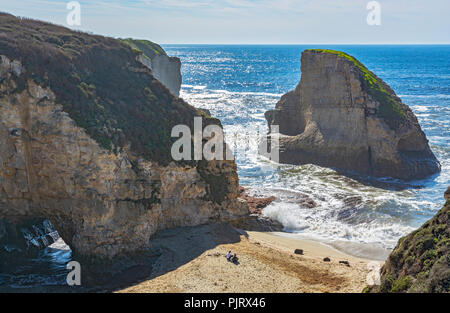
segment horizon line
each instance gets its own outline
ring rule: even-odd
[[[407,45],[411,46],[414,45],[420,46],[433,45],[440,45],[444,46],[446,45],[450,45],[450,41],[449,43],[165,43],[155,42],[161,45],[293,45],[291,46],[298,45],[348,45],[346,46],[353,45],[374,45],[372,46],[383,45],[400,46]],[[135,39],[140,39],[138,38],[132,38]]]

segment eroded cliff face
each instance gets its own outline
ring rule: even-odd
[[[73,249],[74,253],[84,256],[111,257],[144,249],[149,245],[149,238],[158,230],[172,227],[196,225],[213,221],[223,221],[248,213],[246,205],[238,198],[238,179],[234,161],[207,161],[201,171],[210,175],[224,178],[225,190],[224,196],[219,203],[210,199],[212,185],[201,176],[197,167],[172,163],[162,166],[155,162],[147,161],[124,148],[116,154],[103,148],[75,123],[55,100],[55,96],[50,88],[43,88],[30,80],[23,91],[15,94],[16,86],[11,77],[26,71],[19,63],[1,55],[0,74],[0,188],[0,217],[15,220],[33,217],[44,217],[50,219],[64,240]]]
[[[428,145],[428,141],[415,116],[408,106],[402,103],[393,90],[355,59],[345,53],[328,50],[307,50],[302,53],[301,65],[302,77],[296,89],[282,96],[275,109],[265,113],[269,125],[279,125],[280,139],[280,163],[301,164],[309,163],[376,176],[389,176],[404,179],[418,179],[440,171],[440,165]]]
[[[381,270],[381,285],[369,287],[365,291],[378,292],[409,292],[422,293],[426,292],[441,293],[446,293],[450,292],[450,186],[445,195],[446,202],[442,209],[431,219],[424,224],[419,229],[400,239],[396,247],[390,255]]]
[[[145,40],[127,39],[123,39],[123,41],[132,47],[142,52],[138,57],[139,62],[151,69],[153,75],[157,79],[165,86],[166,86],[173,95],[179,96],[182,81],[181,68],[181,62],[179,58],[168,56],[166,52],[158,45],[152,42]]]
[[[221,123],[174,96],[155,79],[151,71],[137,60],[139,53],[115,39],[72,31],[66,28],[30,19],[20,19],[8,14],[0,13],[0,25],[5,26],[0,41],[0,221],[7,221],[9,229],[36,219],[49,219],[64,240],[72,249],[75,256],[91,260],[112,258],[132,254],[148,247],[150,238],[157,230],[180,226],[191,226],[214,221],[226,221],[248,214],[247,204],[238,198],[238,179],[235,161],[174,161],[171,157],[171,145],[177,138],[171,138],[171,127],[181,124],[192,128],[194,117],[202,117],[203,126]],[[8,238],[8,234],[1,233],[1,238]]]
[[[150,60],[143,55],[139,57],[139,61],[145,65],[152,70],[153,75],[168,88],[171,93],[178,96],[180,92],[182,79],[181,72],[181,62],[179,58],[174,57],[170,57],[166,55],[156,55]]]

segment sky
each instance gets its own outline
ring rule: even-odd
[[[112,37],[129,37],[152,40],[161,44],[345,44],[450,44],[450,0],[376,0],[380,8],[379,14],[375,15],[374,7],[367,8],[369,0],[143,0],[79,1],[80,9],[81,25],[68,26],[66,17],[70,12],[66,6],[71,1],[51,0],[0,0],[0,11],[6,12],[16,15],[44,20],[72,28]],[[369,14],[374,22],[373,16],[379,16],[380,25],[369,25],[367,19]]]

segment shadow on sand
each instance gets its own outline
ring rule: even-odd
[[[228,224],[221,223],[219,224],[209,224],[192,227],[181,227],[160,231],[153,236],[151,242],[151,249],[146,253],[148,256],[148,263],[139,265],[122,272],[111,279],[111,283],[100,287],[98,291],[102,289],[106,292],[115,291],[138,284],[138,283],[158,277],[176,269],[185,264],[197,258],[206,251],[214,248],[219,245],[237,243],[241,241],[240,235],[248,236],[245,232],[240,232]],[[223,250],[223,255],[217,255],[217,257],[223,257],[223,261],[227,263],[226,256],[227,251]],[[235,265],[240,265],[237,259],[236,262],[229,262]]]

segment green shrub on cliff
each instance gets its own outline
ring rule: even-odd
[[[140,40],[128,38],[124,39],[120,39],[121,42],[129,46],[136,51],[136,52],[141,53],[146,57],[152,59],[154,56],[159,55],[167,55],[165,51],[163,50],[161,46],[153,42],[146,40]]]
[[[367,90],[370,96],[375,100],[381,104],[377,113],[379,117],[390,120],[399,120],[404,118],[405,114],[400,103],[395,99],[393,98],[394,94],[386,84],[372,72],[365,67],[362,63],[352,56],[346,53],[339,51],[327,49],[310,49],[310,51],[315,51],[321,53],[329,53],[334,54],[351,62],[361,71],[363,85]]]
[[[417,230],[406,236],[400,239],[396,247],[390,255],[382,269],[381,285],[364,289],[374,292],[450,292],[450,200],[447,200],[443,208],[430,220]]]
[[[170,137],[173,125],[182,124],[193,126],[193,116],[203,116],[204,120],[203,125],[212,124],[221,124],[218,120],[204,115],[198,110],[171,94],[160,82],[153,78],[151,71],[135,59],[145,49],[144,53],[165,54],[161,47],[153,43],[145,41],[133,41],[134,49],[130,45],[130,40],[121,41],[115,39],[71,30],[67,28],[31,19],[19,18],[9,14],[0,13],[0,54],[21,62],[26,70],[20,77],[15,77],[18,88],[15,92],[20,92],[25,89],[30,79],[44,87],[50,87],[55,94],[57,103],[62,104],[63,108],[78,125],[86,129],[87,133],[103,147],[113,150],[130,145],[131,151],[149,160],[155,160],[164,165],[172,161],[170,153],[171,145],[175,139]]]

